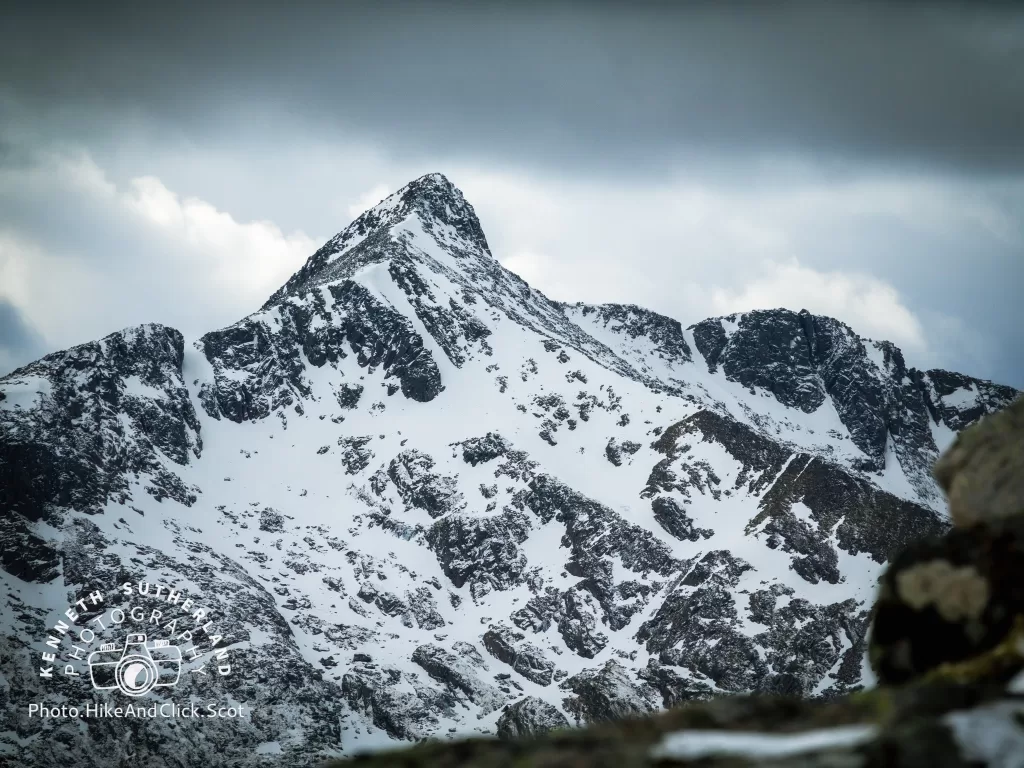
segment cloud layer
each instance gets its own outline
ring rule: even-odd
[[[384,2],[335,4],[195,3],[190,7],[110,2],[99,5],[68,4],[55,24],[51,6],[20,4],[10,12],[0,60],[11,94],[58,123],[110,110],[189,132],[234,131],[240,119],[273,130],[298,126],[321,133],[353,133],[420,153],[447,144],[464,153],[500,154],[528,163],[569,167],[662,168],[668,158],[707,151],[833,154],[873,161],[936,165],[970,171],[1024,169],[1024,80],[1008,75],[1024,67],[1024,19],[1012,3],[797,2],[708,4],[652,2],[614,3]]]
[[[0,45],[0,241],[0,364],[7,365],[138,322],[165,321],[193,336],[252,312],[324,240],[385,193],[426,172],[444,171],[473,201],[497,258],[557,299],[638,303],[690,323],[714,314],[777,305],[836,314],[863,334],[889,338],[906,347],[911,364],[957,368],[1024,387],[1024,325],[1017,295],[1024,275],[1024,81],[1010,75],[1024,69],[1024,8],[1010,3],[779,2],[770,4],[406,2],[334,4],[207,3],[186,7],[111,3],[40,8],[22,3],[5,16]]]
[[[253,311],[308,258],[321,242],[300,232],[285,233],[269,221],[240,222],[227,213],[198,198],[182,198],[151,175],[132,179],[125,189],[118,188],[86,153],[43,155],[32,165],[0,170],[0,203],[8,214],[0,223],[0,296],[7,311],[0,314],[0,338],[12,340],[5,344],[8,365],[30,361],[45,342],[51,349],[91,340],[130,324],[159,320],[193,335],[225,325]],[[28,322],[40,331],[34,337],[27,335]],[[9,216],[12,211],[34,215]]]

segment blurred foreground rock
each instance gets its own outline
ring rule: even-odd
[[[1019,397],[1004,410],[985,418],[960,434],[952,446],[937,462],[934,471],[936,478],[948,496],[950,513],[955,526],[969,526],[979,522],[992,521],[1024,514],[1024,397]]]
[[[426,743],[404,750],[358,757],[337,765],[383,768],[450,768],[476,766],[491,768],[579,766],[610,768],[698,763],[707,766],[789,766],[833,768],[863,766],[958,768],[979,764],[1022,765],[1018,762],[993,763],[996,757],[1017,754],[1024,758],[1024,700],[1007,699],[1002,686],[983,684],[959,685],[932,683],[849,695],[834,701],[739,695],[691,704],[643,718],[619,720],[582,729],[558,730],[537,738],[506,741],[491,739]]]

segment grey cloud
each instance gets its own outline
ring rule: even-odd
[[[773,3],[377,3],[331,4],[70,4],[64,9],[22,3],[8,13],[0,53],[9,99],[50,120],[50,130],[106,131],[125,118],[151,121],[188,136],[264,130],[325,136],[341,132],[390,142],[394,151],[442,158],[456,148],[523,164],[543,162],[589,169],[657,169],[716,151],[814,154],[999,173],[1024,169],[1024,79],[1012,75],[1024,69],[1024,12],[1012,3],[777,2]]]
[[[40,334],[27,322],[18,308],[6,298],[0,296],[0,376],[37,358],[47,350]]]
[[[738,296],[764,260],[795,257],[809,269],[870,274],[896,287],[907,307],[927,325],[934,361],[913,360],[1024,385],[1024,335],[1015,287],[1024,283],[1024,78],[1024,7],[1016,4],[835,2],[715,3],[301,3],[293,7],[266,3],[17,5],[0,26],[0,227],[39,247],[31,300],[18,299],[51,348],[94,338],[135,322],[162,321],[195,334],[232,321],[258,306],[203,260],[208,258],[122,215],[108,195],[90,193],[45,164],[49,154],[87,150],[122,193],[133,178],[152,174],[181,197],[200,197],[241,222],[270,220],[283,230],[330,236],[348,222],[348,205],[382,183],[392,189],[428,171],[445,171],[474,201],[497,256],[532,253],[543,259],[537,285],[567,299],[634,301],[692,323],[705,315],[713,286]],[[861,181],[912,180],[1010,220],[1013,236],[1003,239],[956,215],[944,232],[929,232],[912,190],[894,214],[833,206],[822,217],[807,216],[795,192],[825,193]],[[786,241],[781,250],[734,242],[748,223]],[[700,218],[701,194],[713,197],[717,218],[680,233],[673,218]],[[680,181],[698,192],[695,213],[673,199]],[[509,198],[496,180],[518,179],[531,203]],[[779,208],[779,221],[763,214],[762,201]]]

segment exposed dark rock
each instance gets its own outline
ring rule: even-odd
[[[497,722],[497,734],[499,738],[507,740],[521,738],[537,737],[553,730],[568,727],[570,723],[559,710],[549,703],[535,697],[525,697],[512,704],[506,706]]]
[[[613,437],[608,440],[605,450],[605,456],[614,466],[621,466],[623,462],[623,454],[631,456],[637,453],[642,446],[638,443],[626,440],[620,443]]]
[[[375,456],[372,450],[368,447],[373,438],[369,436],[347,436],[339,438],[337,443],[341,450],[341,462],[345,469],[346,474],[353,475],[367,468],[370,462]]]
[[[479,518],[456,514],[445,517],[434,523],[427,533],[426,540],[438,559],[445,574],[458,589],[468,582],[485,584],[494,589],[503,590],[521,582],[527,563],[518,546],[526,539],[530,526],[527,517],[513,509],[507,509],[499,515]]]
[[[433,732],[442,717],[451,717],[458,700],[450,693],[425,685],[406,673],[395,670],[394,674],[386,671],[368,667],[364,664],[356,666],[342,677],[341,692],[348,706],[354,711],[364,714],[377,727],[382,729],[394,739],[407,740],[418,740]],[[400,680],[404,682],[404,686],[399,685]]]
[[[590,319],[601,327],[631,340],[643,339],[651,343],[650,355],[674,363],[688,362],[691,358],[691,353],[684,336],[681,324],[676,320],[634,305],[610,304],[596,305],[576,304],[575,307],[583,317]]]
[[[808,534],[811,530],[808,524],[800,528],[779,526],[778,532],[792,550],[803,555],[820,575],[822,566],[828,569],[832,556],[821,554],[824,537],[834,536],[839,547],[850,554],[867,553],[879,563],[892,557],[910,542],[943,532],[948,526],[939,516],[927,509],[877,489],[866,481],[818,458],[800,455],[792,460],[762,500],[760,513],[750,522],[747,529],[753,529],[766,519],[793,516],[792,505],[798,501],[806,507],[815,524],[816,551],[809,541],[801,543],[799,533]]]
[[[757,689],[769,670],[757,651],[755,642],[740,631],[740,621],[731,591],[736,585],[741,574],[750,568],[748,564],[724,551],[708,553],[686,578],[666,596],[663,603],[650,620],[642,624],[636,636],[663,664],[688,668],[702,676],[712,679],[721,690],[739,691]]]
[[[260,514],[259,530],[272,533],[281,532],[284,528],[284,516],[279,512],[267,506]]]
[[[555,665],[546,659],[541,649],[525,641],[525,636],[499,624],[490,628],[483,636],[483,644],[486,650],[497,659],[510,666],[519,674],[537,684],[546,686],[551,683]]]
[[[1005,409],[1021,393],[1013,388],[953,372],[933,368],[923,374],[922,383],[928,393],[928,404],[940,421],[952,430],[959,432],[979,421],[982,417]],[[972,397],[963,397],[968,392]]]
[[[388,465],[387,474],[407,507],[426,511],[433,519],[465,507],[465,503],[458,489],[457,478],[431,473],[436,462],[428,455],[416,450],[406,450],[396,456]],[[375,487],[379,488],[383,481],[382,477],[375,480]]]
[[[483,437],[469,439],[461,443],[463,460],[473,466],[486,462],[505,455],[511,450],[511,444],[503,437],[496,433],[489,432]]]
[[[337,390],[336,395],[339,406],[344,409],[354,409],[358,404],[364,390],[364,386],[357,384],[343,384]]]
[[[419,628],[426,630],[434,630],[445,626],[446,622],[438,609],[436,601],[429,588],[422,587],[407,595],[408,604]]]
[[[386,376],[397,378],[404,396],[424,403],[432,400],[441,390],[440,373],[431,354],[409,320],[381,302],[359,283],[348,280],[326,286],[333,303],[328,307],[320,290],[267,306],[261,312],[227,328],[207,334],[197,343],[214,369],[214,381],[202,391],[204,409],[214,418],[224,417],[237,422],[263,418],[312,395],[303,357],[316,367],[334,364],[352,354],[360,367],[383,367]]]
[[[685,510],[674,499],[667,497],[657,497],[652,503],[653,514],[656,521],[671,535],[680,540],[696,542],[702,538],[707,539],[714,535],[714,531],[710,529],[695,527],[693,520],[688,516]]]
[[[0,508],[34,522],[60,507],[96,513],[109,501],[127,503],[133,497],[128,477],[145,476],[156,499],[170,498],[188,506],[196,501],[196,489],[187,487],[173,471],[175,464],[184,466],[201,455],[200,426],[181,374],[185,342],[177,330],[156,324],[133,327],[96,341],[51,354],[0,378],[0,385],[11,405],[0,409]]]
[[[666,708],[673,707],[688,701],[709,699],[715,691],[709,684],[679,675],[672,668],[661,664],[652,658],[646,667],[638,672],[638,678],[658,690],[662,698],[662,705]]]
[[[416,648],[411,657],[412,661],[422,667],[433,678],[444,685],[454,694],[464,696],[477,705],[482,715],[492,712],[504,703],[505,697],[498,689],[482,681],[479,676],[480,671],[487,669],[478,653],[465,653],[469,649],[476,650],[471,646],[463,649],[459,657],[437,645],[427,644]]]
[[[567,679],[560,687],[576,695],[564,700],[565,709],[573,715],[577,724],[602,722],[654,712],[657,706],[658,694],[650,685],[632,678],[627,669],[614,660],[609,660],[601,669],[584,671]]]
[[[726,377],[749,388],[759,388],[772,393],[782,404],[812,413],[829,397],[855,445],[866,455],[861,467],[876,471],[884,468],[887,440],[892,439],[898,459],[911,482],[927,495],[928,487],[924,472],[937,451],[928,423],[929,417],[959,431],[986,414],[1004,407],[1017,395],[1015,390],[946,371],[930,371],[924,374],[905,365],[901,351],[889,342],[873,342],[859,338],[848,326],[832,318],[785,310],[758,310],[749,313],[705,320],[691,328],[698,348],[713,373],[720,364]],[[953,405],[945,405],[942,398],[955,392],[974,392],[967,407],[960,405],[964,398],[953,398]],[[881,370],[869,354],[868,345],[873,345],[883,358]]]

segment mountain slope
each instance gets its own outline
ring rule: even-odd
[[[154,689],[147,700],[193,695],[198,701],[247,703],[252,714],[232,721],[139,720],[132,725],[133,751],[115,754],[129,764],[301,765],[317,754],[342,753],[451,732],[513,732],[645,711],[721,691],[766,690],[829,696],[868,682],[862,663],[868,604],[882,562],[910,539],[945,529],[928,467],[957,431],[1011,401],[1016,391],[955,373],[909,369],[896,346],[864,339],[835,319],[781,310],[712,318],[690,327],[636,306],[561,304],[533,289],[494,260],[472,207],[443,175],[420,178],[362,215],[322,248],[252,316],[191,342],[165,326],[143,326],[45,358],[0,380],[0,476],[3,480],[3,649],[0,676],[7,697],[0,724],[0,749],[38,763],[115,764],[105,740],[127,738],[124,721],[26,720],[28,701],[118,698],[69,675],[41,678],[36,671],[48,630],[74,601],[98,591],[114,606],[123,583],[157,583],[193,594],[219,622],[220,642],[205,645],[206,657],[226,649],[232,673],[209,676],[200,657],[184,659],[178,687]],[[146,603],[169,610],[159,592],[131,597]],[[150,634],[176,641],[175,633],[154,622]],[[64,662],[75,647],[66,635],[58,639]],[[120,637],[113,625],[96,642]]]

